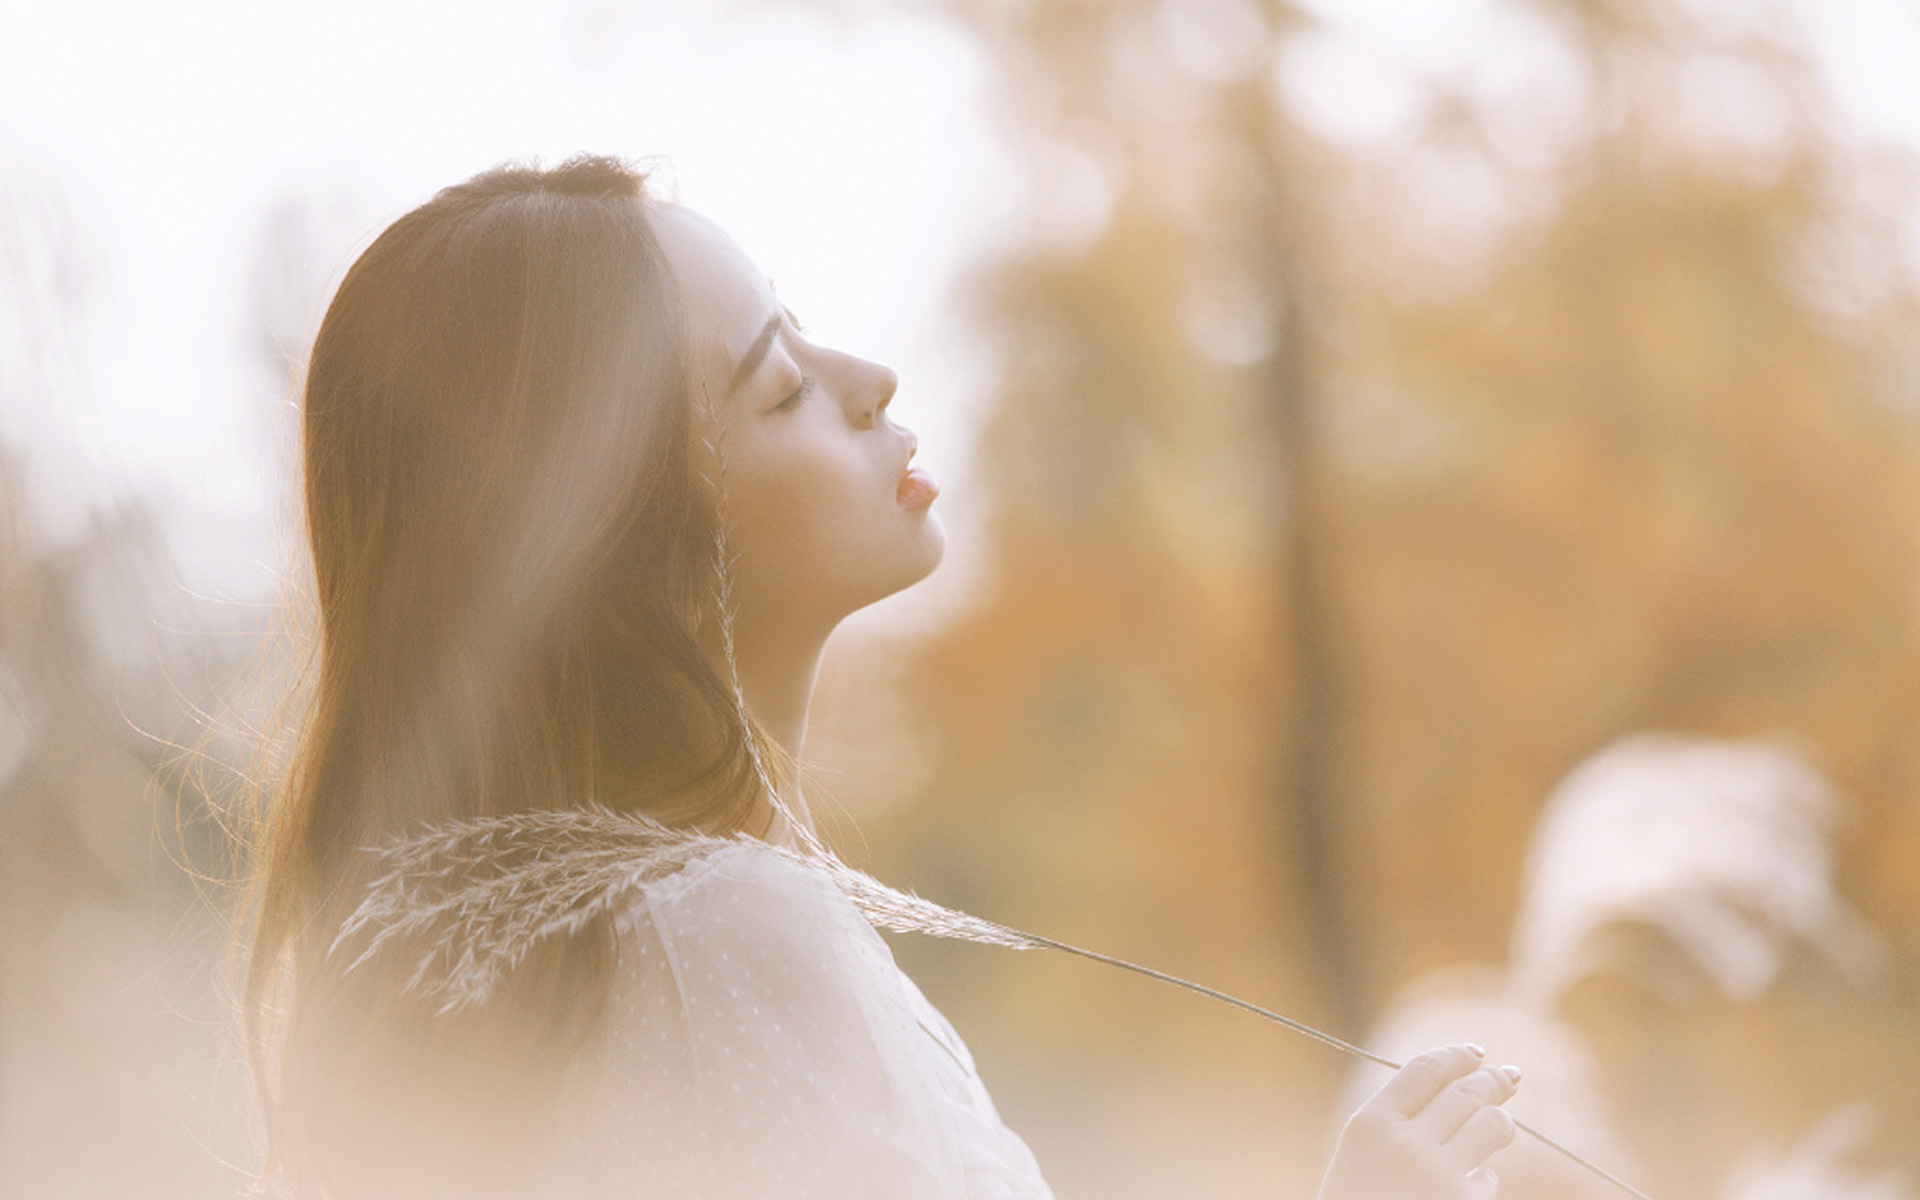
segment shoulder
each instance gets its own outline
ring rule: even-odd
[[[941,1113],[930,1043],[883,942],[822,866],[766,845],[743,842],[723,848],[633,892],[614,920],[617,950],[601,1024],[568,1075],[575,1158],[638,1161],[657,1192],[712,1197],[960,1197],[964,1175]]]
[[[786,979],[805,978],[815,987],[842,977],[851,959],[863,959],[884,945],[824,868],[763,843],[741,840],[714,850],[677,872],[636,888],[619,908],[613,924],[623,951],[643,953],[655,945],[683,964],[710,963],[737,979],[749,975],[746,964],[755,963]]]
[[[813,908],[846,905],[846,899],[823,868],[764,842],[741,837],[716,846],[675,872],[634,887],[628,911],[656,906],[721,900],[770,905],[796,905]]]

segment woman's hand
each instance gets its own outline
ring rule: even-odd
[[[1484,1052],[1478,1046],[1453,1044],[1414,1057],[1350,1118],[1340,1137],[1319,1194],[1320,1200],[1494,1200],[1498,1181],[1485,1160],[1514,1139],[1514,1121],[1501,1105],[1515,1093],[1520,1075],[1519,1068],[1483,1066]]]

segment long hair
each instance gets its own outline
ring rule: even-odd
[[[370,878],[370,847],[428,822],[598,805],[714,832],[754,829],[768,816],[751,727],[701,636],[714,614],[717,511],[700,473],[691,359],[680,297],[649,222],[644,176],[614,160],[579,157],[549,171],[507,165],[445,190],[386,229],[351,267],[326,313],[306,371],[302,431],[305,513],[320,627],[307,710],[261,829],[243,1005],[269,1142],[269,1162],[299,1197],[428,1194],[375,1165],[368,1138],[421,1138],[409,1117],[428,1107],[471,1142],[488,1142],[486,1097],[549,1080],[595,1017],[613,945],[602,926],[535,953],[480,1010],[444,1017],[409,999],[403,980],[374,962],[348,974],[327,953]]]

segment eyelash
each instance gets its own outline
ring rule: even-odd
[[[811,393],[814,387],[814,380],[810,377],[803,377],[800,384],[796,390],[774,407],[772,411],[779,412],[788,411],[797,406]]]

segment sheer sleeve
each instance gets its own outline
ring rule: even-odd
[[[1024,1144],[999,1122],[957,1037],[896,968],[884,943],[823,874],[774,854],[744,845],[721,851],[648,889],[618,920],[619,954],[602,1031],[586,1046],[568,1080],[568,1115],[562,1153],[572,1192],[592,1197],[923,1197],[934,1200],[1048,1196]]]

